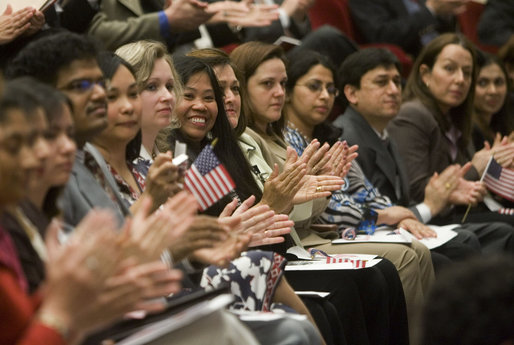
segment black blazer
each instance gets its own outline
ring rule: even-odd
[[[394,44],[399,46],[408,53],[415,55],[419,52],[422,46],[420,38],[423,34],[430,32],[436,32],[440,33],[455,30],[455,19],[451,17],[445,18],[436,17],[424,6],[425,0],[419,0],[420,10],[414,13],[409,13],[402,0],[349,0],[349,6],[353,22],[361,35],[365,43],[385,43]]]

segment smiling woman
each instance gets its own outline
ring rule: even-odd
[[[508,93],[511,88],[508,82],[508,76],[507,71],[501,61],[496,57],[487,53],[479,52],[477,58],[477,67],[478,73],[475,90],[473,118],[474,127],[473,130],[473,144],[477,150],[482,148],[486,139],[492,145],[497,132],[504,136],[509,136],[514,130],[514,118],[510,112],[512,110]]]
[[[158,141],[160,151],[173,150],[175,145],[175,139],[187,144],[187,152],[191,164],[205,145],[209,145],[214,138],[219,138],[213,150],[218,158],[224,165],[231,176],[243,177],[237,182],[235,192],[242,201],[253,195],[259,200],[262,194],[254,180],[249,166],[237,143],[225,110],[222,91],[212,68],[198,58],[192,57],[176,57],[175,66],[184,86],[184,93],[177,103],[174,114],[181,124],[179,128],[162,131]],[[231,201],[234,196],[229,194],[231,196],[223,199],[209,208],[206,213],[213,215],[219,215],[227,203]]]
[[[188,82],[185,86],[182,98],[177,107],[176,112],[182,127],[181,130],[182,134],[194,142],[200,142],[205,138],[214,125],[218,114],[218,107],[214,95],[214,90],[207,73],[200,72],[191,76]]]
[[[141,146],[141,133],[140,129],[141,109],[141,103],[136,82],[131,65],[118,56],[111,53],[105,53],[99,57],[99,63],[108,82],[107,96],[108,100],[108,124],[106,129],[92,141],[103,156],[113,175],[126,205],[133,212],[138,210],[143,200],[141,196],[146,195],[150,197],[153,202],[152,209],[156,209],[170,197],[176,193],[175,183],[177,179],[177,169],[171,166],[171,156],[157,157],[156,161],[147,172],[147,176],[137,169],[133,161],[139,157]]]

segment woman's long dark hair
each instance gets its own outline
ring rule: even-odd
[[[188,144],[188,154],[194,156],[190,158],[191,163],[197,157],[205,145],[209,145],[214,138],[218,140],[213,150],[220,161],[225,167],[236,183],[236,192],[239,198],[243,200],[254,194],[259,201],[263,194],[254,179],[247,161],[239,146],[229,122],[224,109],[223,94],[218,82],[215,74],[211,67],[200,59],[195,57],[178,56],[174,60],[175,67],[185,87],[192,76],[201,73],[206,73],[211,83],[214,93],[215,99],[218,109],[216,120],[211,130],[212,138],[204,137],[199,146],[189,142],[181,133],[179,128],[166,130],[168,148],[174,146],[174,141],[177,137],[182,141]],[[229,200],[226,197],[223,202],[219,202],[205,212],[214,215],[218,215]]]
[[[471,137],[473,101],[476,78],[476,52],[472,43],[461,34],[447,33],[439,36],[429,43],[421,52],[415,62],[410,75],[407,81],[403,96],[403,102],[407,101],[417,99],[429,109],[443,132],[447,132],[453,124],[462,134],[458,142],[459,149],[463,151],[466,149]],[[423,81],[420,72],[421,65],[425,65],[432,70],[439,55],[444,48],[451,44],[455,44],[461,46],[471,54],[473,66],[471,85],[464,101],[456,107],[450,109],[448,116],[442,112],[438,105],[437,101]]]
[[[222,50],[215,48],[205,48],[203,49],[195,50],[189,53],[188,56],[192,56],[200,59],[206,63],[213,68],[220,66],[229,66],[233,70],[236,77],[240,84],[243,84],[244,78],[243,74],[232,61],[227,53]],[[234,130],[237,137],[238,137],[243,133],[246,128],[247,120],[242,107],[241,106],[238,122]],[[244,88],[240,88],[239,93],[242,102],[246,97]]]
[[[288,55],[289,63],[287,69],[288,80],[287,78],[286,89],[288,94],[292,95],[295,86],[300,78],[301,78],[310,71],[310,69],[317,65],[320,65],[328,69],[332,74],[334,85],[338,85],[337,79],[337,75],[335,67],[329,58],[311,50],[301,50]],[[338,140],[342,133],[342,130],[334,126],[326,120],[314,127],[313,136],[321,142],[328,142],[331,146]]]
[[[480,71],[487,66],[496,65],[500,68],[505,78],[507,89],[507,91],[504,103],[498,112],[494,114],[489,125],[489,126],[480,121],[475,112],[475,117],[474,121],[478,125],[488,141],[492,144],[494,140],[495,133],[501,133],[502,136],[509,135],[514,129],[514,117],[511,113],[511,107],[509,94],[512,90],[511,83],[509,83],[508,73],[503,63],[499,58],[491,54],[481,51],[477,51],[477,75],[479,75]]]
[[[120,65],[122,65],[126,67],[134,77],[135,81],[136,79],[135,73],[132,66],[127,62],[123,59],[117,55],[111,52],[106,52],[99,53],[97,60],[100,67],[106,80],[111,80],[117,71]],[[142,134],[140,129],[137,133],[135,137],[127,144],[125,156],[127,162],[131,162],[139,157],[142,143]]]

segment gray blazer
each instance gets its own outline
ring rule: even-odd
[[[131,213],[120,200],[114,202],[89,170],[80,159],[76,159],[73,168],[70,178],[64,190],[60,200],[61,207],[65,223],[74,227],[84,218],[91,209],[95,208],[111,210],[118,221],[119,226],[123,224],[125,215]],[[118,198],[120,193],[110,173],[106,178],[107,182],[111,187]]]
[[[344,129],[342,139],[347,141],[349,145],[359,144],[357,161],[361,167],[365,175],[382,194],[388,196],[392,202],[404,206],[408,206],[409,202],[409,190],[408,179],[403,162],[394,140],[390,138],[390,145],[389,150],[384,144],[372,128],[362,116],[350,106],[346,110],[344,114],[340,115],[333,123],[336,126]]]

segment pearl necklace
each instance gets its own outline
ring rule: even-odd
[[[312,141],[312,138],[306,135],[295,125],[290,121],[288,119],[287,124],[287,126],[298,132],[308,144],[309,143]]]

